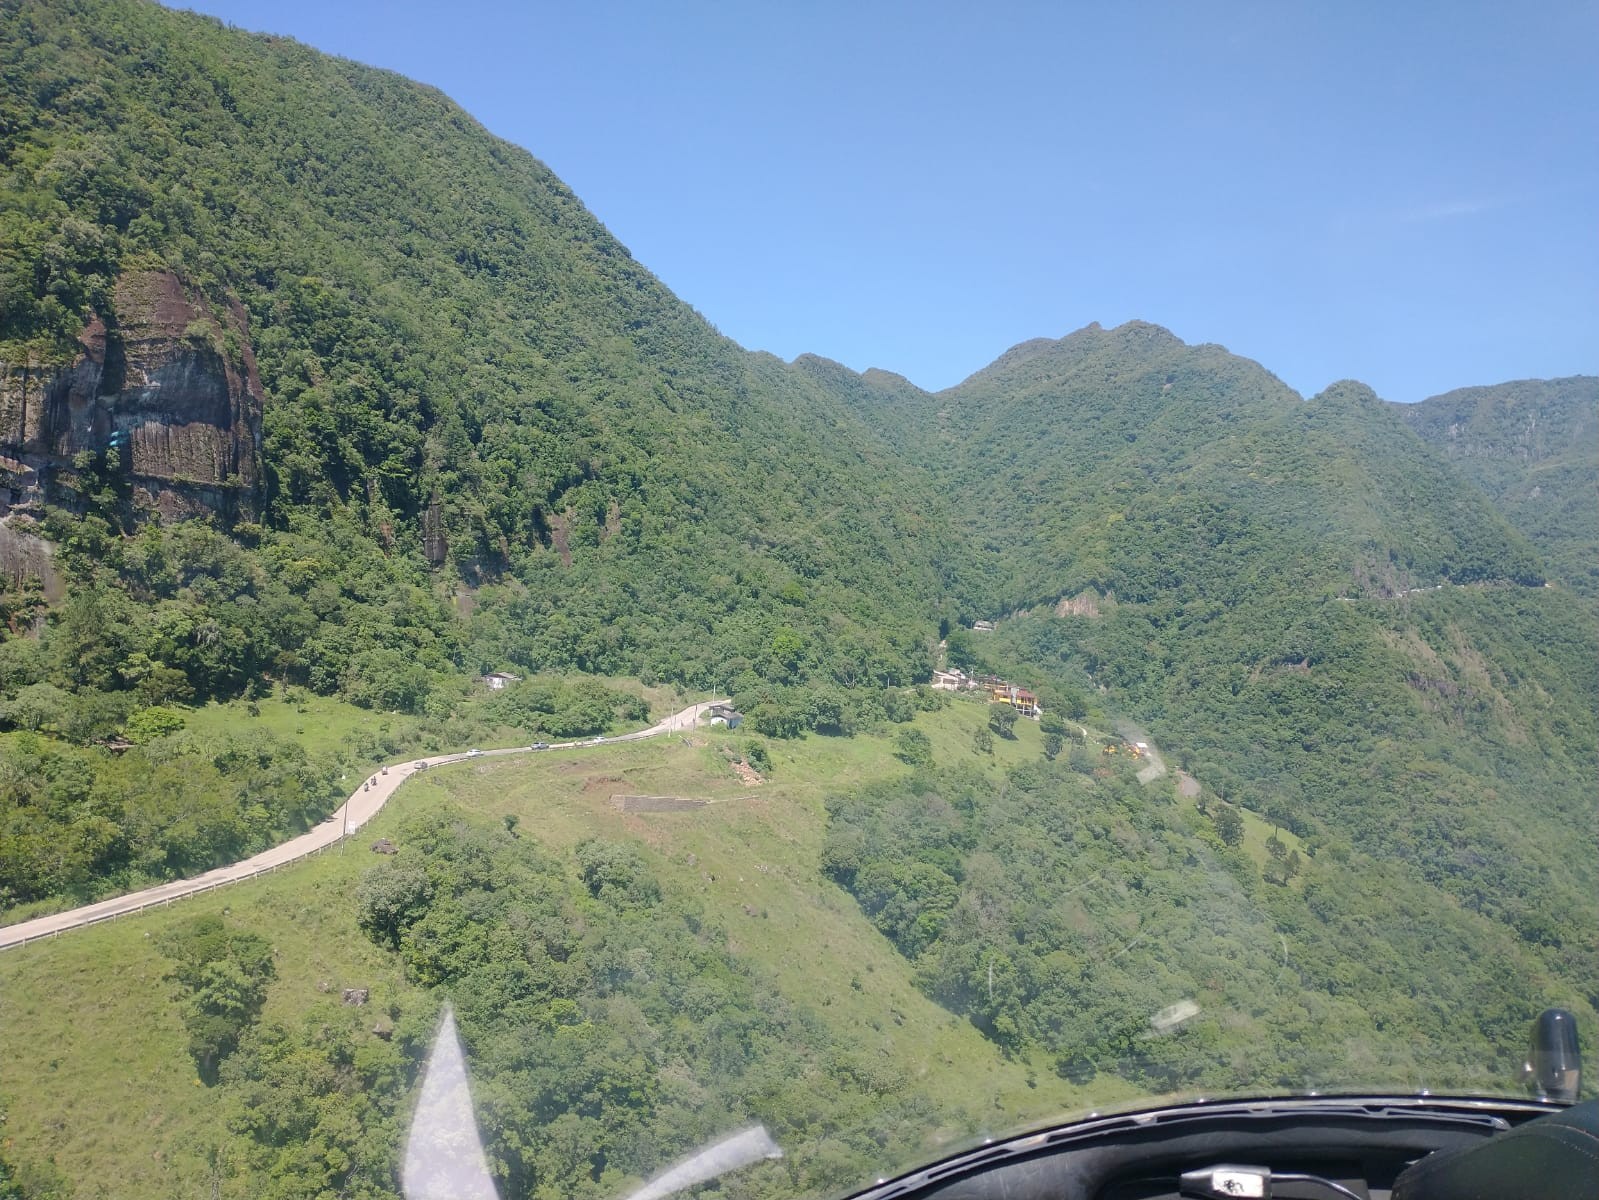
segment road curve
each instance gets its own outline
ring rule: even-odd
[[[290,863],[340,841],[373,818],[404,781],[423,769],[469,759],[535,753],[527,746],[437,756],[386,766],[365,780],[330,817],[307,832],[249,858],[188,879],[178,880],[66,911],[0,928],[0,950],[177,900],[204,891],[249,878]],[[726,700],[713,700],[695,704],[644,730],[602,740],[606,743],[632,741],[693,728],[706,708]],[[597,744],[593,739],[553,743],[542,753]]]

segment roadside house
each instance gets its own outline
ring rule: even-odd
[[[729,705],[723,704],[715,704],[705,711],[709,724],[713,726],[723,726],[730,730],[735,730],[740,726],[743,720],[743,715]]]

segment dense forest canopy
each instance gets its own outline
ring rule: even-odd
[[[1599,595],[1599,504],[1595,504],[1595,479],[1599,474],[1599,377],[1579,376],[1552,380],[1521,380],[1493,386],[1458,389],[1413,405],[1395,406],[1393,411],[1422,438],[1442,452],[1458,472],[1489,496],[1508,520],[1542,551],[1553,576],[1585,596]]]
[[[325,625],[329,601],[361,612],[345,650],[357,657],[391,648],[396,624],[442,633],[449,593],[472,588],[474,619],[439,645],[444,661],[473,668],[515,664],[654,674],[706,684],[732,659],[757,673],[794,669],[771,654],[774,637],[786,628],[803,644],[798,663],[821,678],[863,659],[882,681],[905,681],[926,669],[929,607],[953,554],[939,524],[939,497],[910,483],[869,428],[803,373],[729,343],[643,269],[536,159],[491,137],[440,95],[395,76],[145,4],[22,4],[5,28],[5,183],[0,360],[15,366],[71,360],[86,320],[109,313],[116,278],[134,270],[168,269],[217,309],[242,302],[263,386],[265,489],[257,564],[304,601],[271,638],[288,656],[314,649],[293,622]],[[76,507],[120,529],[133,519],[115,467],[99,462]],[[376,573],[338,539],[341,528],[382,559]],[[325,690],[312,662],[285,663],[288,673]],[[425,580],[424,525],[443,573]]]

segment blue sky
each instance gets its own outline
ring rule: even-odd
[[[1599,369],[1599,2],[1059,3],[718,2],[374,3],[363,0],[207,0],[190,6],[247,29],[278,33],[439,86],[494,132],[545,160],[644,264],[731,338],[789,359],[802,352],[898,371],[926,388],[949,387],[1021,340],[1139,317],[1258,360],[1306,395],[1347,376],[1405,402],[1463,385]]]

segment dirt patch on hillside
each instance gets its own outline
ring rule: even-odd
[[[560,514],[551,514],[549,518],[550,541],[557,552],[564,567],[570,567],[572,560],[569,539],[569,532],[572,522],[572,513],[570,509]]]
[[[692,811],[703,807],[709,802],[702,799],[677,796],[612,794],[611,801],[622,813],[659,813]]]
[[[1106,609],[1113,609],[1116,603],[1114,593],[1102,597],[1095,589],[1086,589],[1074,597],[1060,599],[1053,610],[1056,617],[1079,616],[1092,619],[1101,617]]]
[[[741,761],[732,763],[732,768],[745,787],[754,787],[763,785],[765,781],[763,776],[747,763]]]

